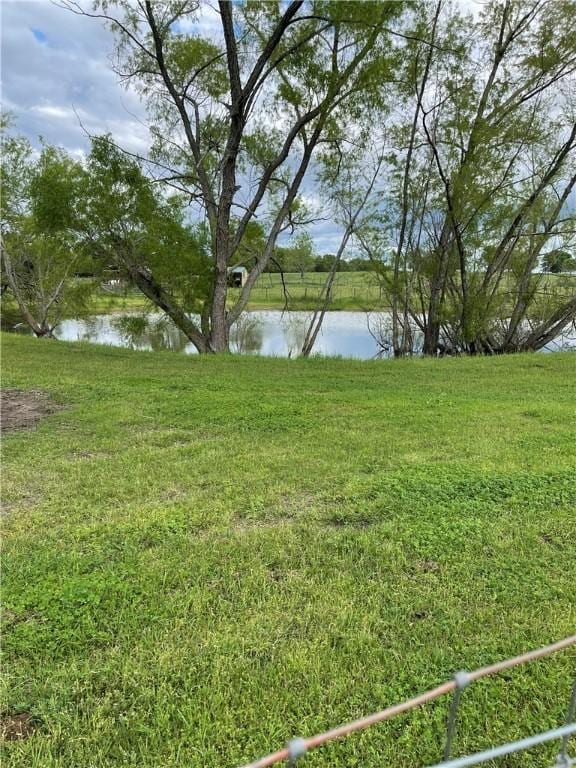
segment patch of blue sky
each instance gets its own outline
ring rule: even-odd
[[[45,33],[41,29],[32,27],[31,29],[32,33],[37,41],[41,44],[48,44],[48,39]]]

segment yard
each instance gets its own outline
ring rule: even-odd
[[[248,310],[281,310],[285,308],[293,310],[315,310],[321,305],[320,295],[328,275],[323,272],[307,272],[303,273],[284,273],[284,286],[280,273],[264,273],[257,281],[250,295]],[[374,272],[337,272],[331,289],[330,311],[347,310],[366,311],[385,310],[389,308],[389,299]],[[103,289],[97,286],[80,315],[91,315],[130,312],[148,312],[157,309],[134,286],[125,292]],[[538,290],[544,302],[551,296],[550,287],[561,296],[573,294],[576,284],[576,276],[568,274],[554,275],[550,274],[545,276]],[[9,295],[3,298],[3,315],[8,326],[21,320],[13,298]],[[229,288],[229,305],[233,304],[240,295],[240,288]]]
[[[290,309],[314,309],[318,306],[320,294],[328,276],[327,273],[305,272],[303,273],[286,273],[282,285],[282,276],[278,273],[265,273],[259,279],[250,297],[249,309],[281,309],[287,304]],[[373,272],[339,272],[335,275],[331,293],[330,310],[354,309],[385,309],[386,302],[376,276]],[[231,291],[231,295],[234,299],[240,291]]]
[[[3,721],[12,729],[20,717],[26,737],[5,740],[2,765],[14,768],[133,766],[140,768],[196,768],[240,765],[283,744],[294,735],[308,735],[399,701],[449,678],[455,670],[473,668],[573,634],[576,623],[576,355],[570,353],[493,358],[359,362],[325,359],[201,358],[38,340],[3,334],[3,388],[35,392],[30,401],[49,413],[32,428],[9,431],[3,437],[4,558]],[[575,653],[568,651],[477,684],[464,695],[454,753],[462,754],[561,724],[574,674]],[[326,747],[302,761],[302,766],[415,768],[440,760],[449,699]],[[506,759],[502,767],[552,765],[553,746]]]
[[[266,309],[283,309],[287,305],[289,309],[299,310],[314,309],[318,306],[320,294],[328,275],[320,272],[307,272],[303,273],[285,273],[283,285],[280,273],[264,273],[258,280],[251,294],[248,306],[249,310]],[[375,275],[370,272],[342,272],[336,274],[331,293],[332,297],[330,305],[330,310],[357,309],[384,309],[386,302]],[[103,313],[123,311],[136,311],[154,308],[137,289],[130,289],[126,294],[109,292],[98,289],[90,299],[89,310],[94,313]],[[236,301],[240,294],[240,288],[230,288],[229,293],[230,304]]]

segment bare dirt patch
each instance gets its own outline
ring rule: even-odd
[[[236,535],[245,535],[257,531],[273,530],[290,526],[295,524],[295,519],[287,517],[283,517],[270,520],[261,520],[237,519],[233,523],[232,531]]]
[[[26,391],[15,389],[1,389],[0,394],[0,429],[2,433],[10,431],[32,428],[43,418],[57,411],[62,410],[63,406],[54,402],[47,393],[35,390]]]
[[[291,517],[307,510],[314,506],[318,499],[312,493],[304,492],[290,494],[282,494],[277,500],[275,505],[282,516]]]
[[[23,712],[18,714],[4,715],[0,716],[0,733],[3,739],[10,741],[21,740],[30,737],[34,731],[38,728],[38,724],[29,713]]]

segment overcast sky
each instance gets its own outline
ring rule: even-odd
[[[120,85],[111,65],[114,41],[112,33],[98,20],[77,16],[54,5],[48,0],[0,0],[2,19],[2,109],[11,112],[15,119],[14,130],[38,144],[40,135],[49,143],[61,146],[78,157],[90,148],[86,131],[92,134],[111,133],[119,144],[128,150],[145,152],[148,145],[145,110],[135,92]],[[340,237],[338,228],[331,222],[320,222],[311,230],[319,252],[335,251]],[[207,26],[213,24],[216,19],[207,19]]]
[[[145,111],[136,93],[121,86],[111,64],[114,43],[113,34],[98,20],[78,16],[54,5],[48,0],[0,0],[2,44],[2,105],[16,118],[15,130],[37,144],[40,136],[50,143],[62,146],[71,153],[79,156],[90,147],[86,132],[93,134],[111,133],[119,144],[128,150],[145,153],[148,143]],[[331,221],[321,221],[311,229],[318,252],[333,252],[337,249],[341,234],[337,226]],[[209,34],[219,22],[215,12],[208,9],[202,31]],[[303,189],[310,199],[314,198],[313,179],[308,179]],[[468,10],[476,9],[482,4],[477,0],[461,0]]]
[[[78,153],[88,148],[88,138],[80,125],[79,118],[90,133],[112,132],[118,141],[131,150],[145,149],[147,145],[147,130],[138,120],[144,120],[145,114],[136,94],[121,87],[109,61],[113,46],[113,35],[97,20],[80,17],[55,6],[48,0],[2,0],[2,106],[15,115],[17,131],[36,143],[40,135],[50,143],[64,146],[69,152]]]

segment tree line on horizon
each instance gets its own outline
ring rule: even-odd
[[[569,272],[575,268],[576,102],[576,2],[572,0],[504,0],[488,4],[475,16],[451,0],[412,3],[307,1],[218,3],[218,30],[202,26],[209,6],[197,0],[79,2],[60,0],[61,9],[108,25],[116,40],[116,73],[139,92],[147,107],[151,145],[146,157],[127,152],[109,136],[91,136],[91,152],[82,162],[49,145],[36,152],[27,141],[4,128],[2,175],[2,287],[12,293],[21,314],[37,336],[50,336],[63,315],[87,302],[89,285],[72,279],[77,272],[121,274],[174,322],[201,353],[227,352],[231,330],[245,311],[254,285],[265,271],[325,271],[326,278],[301,351],[310,354],[330,302],[335,272],[370,265],[390,307],[389,345],[396,356],[439,353],[490,354],[540,349],[576,319],[576,291]],[[342,235],[335,254],[315,255],[309,231],[314,223],[329,218]],[[240,292],[230,294],[229,268],[242,264],[249,274]],[[304,193],[313,183],[314,202]]]

